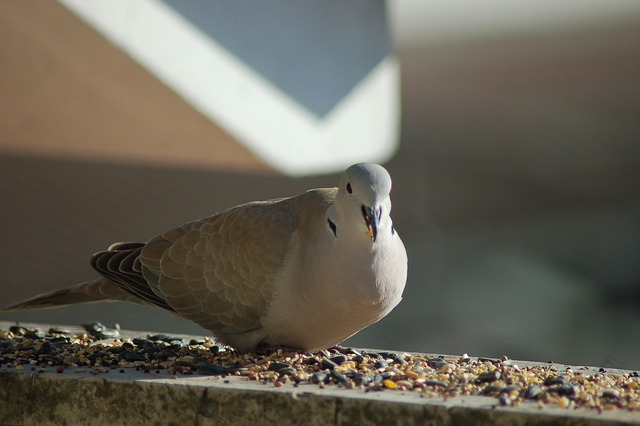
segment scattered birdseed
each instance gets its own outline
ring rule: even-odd
[[[557,366],[553,363],[518,365],[506,357],[500,359],[471,357],[465,354],[459,358],[418,354],[367,351],[338,347],[311,354],[279,350],[270,354],[238,354],[232,349],[216,345],[210,338],[190,339],[188,345],[182,338],[158,334],[130,339],[125,337],[107,337],[115,335],[98,323],[84,325],[84,331],[72,332],[66,329],[52,328],[46,332],[17,325],[0,331],[0,368],[21,370],[26,367],[44,373],[49,366],[60,375],[68,368],[73,372],[95,375],[107,374],[113,369],[123,373],[127,368],[147,373],[153,370],[156,374],[183,375],[237,376],[277,387],[307,384],[323,388],[330,386],[366,391],[415,392],[422,397],[448,399],[463,396],[477,395],[496,399],[496,405],[516,407],[528,401],[541,409],[550,406],[570,409],[582,407],[599,411],[620,409],[640,412],[640,375],[636,372],[580,367]]]

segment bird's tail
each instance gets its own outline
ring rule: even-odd
[[[136,303],[141,303],[140,299],[121,289],[117,283],[105,278],[100,278],[51,292],[38,295],[16,304],[0,309],[4,312],[57,308],[71,305],[104,301],[124,301]]]

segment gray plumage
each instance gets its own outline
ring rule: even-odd
[[[242,351],[281,346],[313,351],[335,345],[388,314],[400,301],[407,274],[407,258],[405,248],[391,222],[391,178],[383,166],[362,163],[350,167],[343,174],[338,188],[313,189],[294,197],[243,204],[165,232],[146,243],[118,243],[92,256],[91,263],[101,277],[91,281],[32,298],[3,310],[25,310],[57,307],[80,303],[114,300],[158,306],[197,323],[210,331],[220,341]]]

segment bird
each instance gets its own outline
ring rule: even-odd
[[[338,187],[312,189],[292,197],[250,202],[226,209],[167,231],[146,242],[116,243],[91,257],[91,266],[101,275],[95,279],[31,298],[1,310],[12,311],[53,308],[82,303],[105,301],[121,301],[155,306],[192,321],[209,331],[217,341],[242,353],[277,348],[291,348],[305,352],[312,352],[336,346],[359,331],[383,318],[401,301],[407,278],[407,252],[390,216],[392,180],[385,167],[372,163],[358,163],[347,168],[341,176]]]

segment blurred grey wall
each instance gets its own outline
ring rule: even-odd
[[[403,68],[403,121],[401,149],[387,166],[394,179],[394,221],[409,250],[410,274],[404,302],[385,319],[348,340],[347,344],[412,351],[495,356],[640,369],[640,144],[640,18],[636,16],[545,30],[399,43],[398,52]],[[0,125],[0,299],[4,304],[93,277],[87,256],[115,241],[146,240],[173,226],[244,201],[295,194],[310,187],[335,185],[337,176],[294,179],[274,175],[248,153],[221,142],[219,166],[204,167],[165,161],[144,165],[107,156],[90,161],[56,153],[52,141],[62,125],[72,135],[75,121],[87,143],[108,144],[111,138],[149,145],[171,132],[166,141],[202,139],[209,131],[197,114],[192,116],[163,87],[143,85],[163,101],[142,96],[125,97],[141,85],[124,83],[139,70],[118,74],[131,63],[108,61],[115,83],[96,93],[91,79],[63,79],[66,53],[43,62],[29,52],[8,49],[0,45],[2,63],[20,60],[30,67],[0,73],[0,86],[11,89],[19,73],[25,89],[13,89],[14,99],[3,95],[0,106],[14,121]],[[33,313],[0,315],[1,319],[75,323],[98,320],[132,329],[203,333],[198,327],[154,309],[122,304],[102,304]],[[25,71],[41,76],[43,66],[58,79],[35,79],[48,96],[45,110]],[[49,141],[52,152],[13,149],[26,139]],[[14,16],[12,29],[26,28],[23,15],[0,14],[7,21]],[[136,106],[126,120],[118,113],[119,101]],[[68,15],[57,10],[59,19],[56,31],[66,27]],[[62,89],[71,82],[81,86],[68,98]],[[92,65],[101,68],[100,57],[92,57]],[[71,56],[84,69],[82,55]],[[103,99],[114,102],[105,110]],[[184,120],[173,119],[180,110]],[[104,125],[104,114],[112,120]]]

